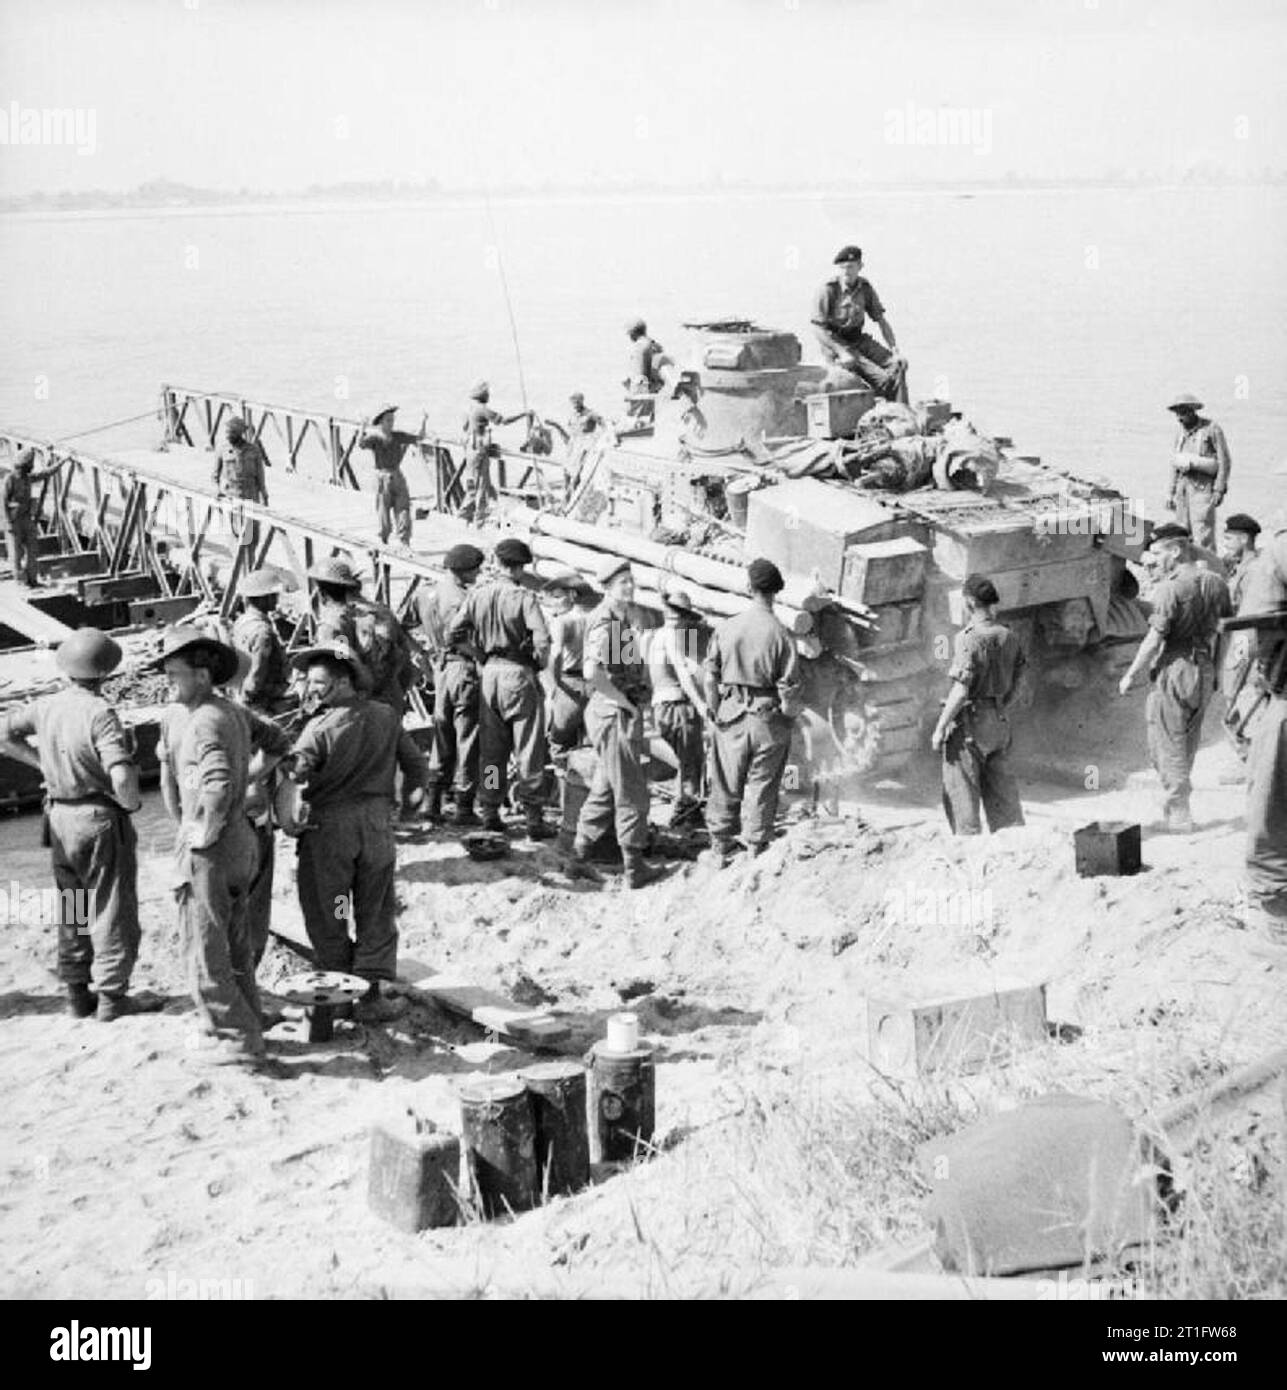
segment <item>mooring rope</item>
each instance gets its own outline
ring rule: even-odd
[[[134,423],[147,419],[153,419],[157,417],[157,412],[155,408],[138,415],[115,421],[89,429],[61,436],[52,442],[59,444],[109,430],[127,424]]]

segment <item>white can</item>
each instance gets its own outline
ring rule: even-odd
[[[628,1012],[622,1012],[610,1016],[607,1021],[606,1047],[610,1052],[625,1053],[635,1051],[639,1045],[639,1020],[636,1014]]]

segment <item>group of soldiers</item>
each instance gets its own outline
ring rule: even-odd
[[[318,969],[359,976],[368,986],[353,1015],[372,1025],[395,1019],[404,1005],[381,989],[396,969],[395,826],[402,817],[441,823],[449,793],[454,826],[504,834],[510,789],[530,840],[557,834],[545,819],[549,774],[584,737],[595,752],[595,771],[566,853],[570,873],[597,876],[591,862],[614,832],[629,889],[651,882],[645,717],[649,706],[679,770],[677,816],[696,811],[704,775],[710,778],[708,816],[715,860],[726,864],[740,832],[751,855],[763,852],[772,836],[799,688],[794,641],[772,614],[783,576],[767,559],[748,567],[749,609],[720,626],[700,660],[692,600],[681,587],[668,591],[666,624],[646,641],[634,607],[634,579],[628,560],[609,558],[597,575],[603,598],[590,612],[578,602],[588,584],[569,570],[544,584],[549,617],[525,575],[534,558],[524,541],[510,535],[496,543],[486,580],[482,550],[464,543],[449,551],[444,579],[416,594],[417,643],[387,607],[361,595],[362,582],[340,557],[310,570],[316,603],[315,645],[289,656],[274,617],[282,581],[268,570],[246,576],[231,641],[188,623],[166,630],[155,662],[171,686],[158,746],[163,802],[176,827],[172,887],[205,1055],[216,1061],[259,1061],[275,1018],[261,1002],[254,975],[268,943],[275,845],[273,785],[285,778],[301,798],[296,889]],[[138,765],[133,741],[102,687],[121,665],[122,647],[106,633],[82,627],[56,649],[65,688],[10,711],[0,723],[0,750],[39,766],[45,782],[48,835],[60,905],[59,966],[71,1014],[107,1021],[160,1008],[160,1000],[128,992],[140,942],[137,888]],[[433,670],[434,718],[428,759],[403,724],[418,647]]]

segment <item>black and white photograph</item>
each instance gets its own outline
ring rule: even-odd
[[[1270,0],[0,0],[0,1296],[42,1376],[78,1361],[167,1374],[255,1326],[261,1376],[380,1372],[392,1347],[421,1343],[419,1302],[890,1302],[905,1352],[1026,1325],[1077,1374],[1113,1362],[1189,1365],[1269,1358],[1271,1334],[1252,1309],[1287,1296],[1287,8]],[[327,1301],[368,1308],[333,1349],[317,1316]]]

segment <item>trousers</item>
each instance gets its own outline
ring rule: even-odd
[[[1017,783],[1009,768],[1008,755],[1011,739],[1008,718],[993,706],[983,705],[963,712],[943,746],[942,770],[944,810],[951,830],[960,836],[981,834],[980,808],[986,816],[990,832],[1025,824]]]
[[[270,930],[275,860],[275,831],[270,818],[262,825],[252,825],[256,846],[256,868],[248,889],[247,906],[248,929],[254,963],[257,968],[265,953]]]
[[[1287,693],[1275,696],[1261,713],[1248,754],[1247,845],[1246,864],[1249,895],[1266,908],[1287,919]]]
[[[687,700],[675,700],[654,704],[654,716],[658,733],[675,755],[678,765],[678,783],[680,796],[687,800],[696,800],[700,797],[704,752],[702,722],[693,705]]]
[[[492,445],[472,452],[463,469],[464,496],[459,515],[475,524],[482,524],[488,514],[491,503],[499,497],[491,478]]]
[[[471,799],[476,795],[479,777],[480,683],[477,667],[470,661],[452,657],[436,670],[434,687],[433,738],[430,753],[429,784],[446,788],[454,781],[458,796]]]
[[[390,470],[381,470],[378,476],[376,500],[379,535],[381,543],[387,542],[391,533],[395,531],[399,542],[404,545],[410,545],[412,530],[412,516],[410,491],[401,467]]]
[[[595,843],[611,828],[615,828],[618,844],[623,851],[642,851],[647,845],[650,795],[643,763],[644,739],[641,712],[631,716],[606,700],[592,696],[585,709],[586,730],[596,754],[595,772],[588,795],[581,808],[575,838],[586,846]]]
[[[232,821],[217,842],[205,850],[188,849],[181,841],[177,853],[177,891],[180,925],[190,987],[199,1018],[208,1032],[257,1044],[262,1041],[261,1014],[255,978],[255,963],[247,910],[250,886],[256,870],[256,841],[248,821],[241,817]]]
[[[905,370],[890,365],[893,354],[887,346],[867,333],[863,333],[855,342],[847,344],[849,358],[844,365],[856,375],[863,379],[872,390],[882,397],[907,403],[908,395]]]
[[[525,807],[541,806],[547,750],[543,698],[536,673],[526,665],[494,657],[482,667],[480,695],[480,805],[497,811],[505,802],[509,781],[509,762],[512,754],[516,767],[514,780],[517,799]]]
[[[1199,745],[1204,713],[1213,689],[1213,669],[1210,661],[1203,658],[1182,657],[1171,660],[1157,671],[1145,705],[1150,760],[1163,786],[1165,812],[1188,811],[1191,788],[1190,775]]]
[[[566,675],[561,676],[550,697],[547,733],[550,749],[565,752],[579,745],[585,726],[585,712],[587,700],[585,682],[581,676]]]
[[[58,893],[58,963],[60,979],[67,985],[87,985],[92,981],[101,993],[126,994],[139,949],[140,933],[137,893],[137,836],[129,815],[122,809],[90,803],[75,805],[53,803],[49,809],[52,868]]]
[[[38,526],[32,517],[8,519],[7,527],[9,559],[15,581],[33,586],[37,583]]]
[[[1183,475],[1176,479],[1174,493],[1174,512],[1177,523],[1189,528],[1195,544],[1209,549],[1214,547],[1216,510],[1212,480]]]
[[[741,833],[748,846],[766,846],[772,837],[783,775],[791,742],[791,721],[779,713],[746,711],[726,725],[715,724],[709,769],[710,789],[706,818],[712,841],[729,841]]]
[[[369,981],[390,980],[396,977],[397,935],[394,877],[396,854],[392,822],[393,800],[372,796],[312,809],[314,827],[303,832],[298,843],[298,893],[307,933],[316,954],[318,968],[355,974]]]

